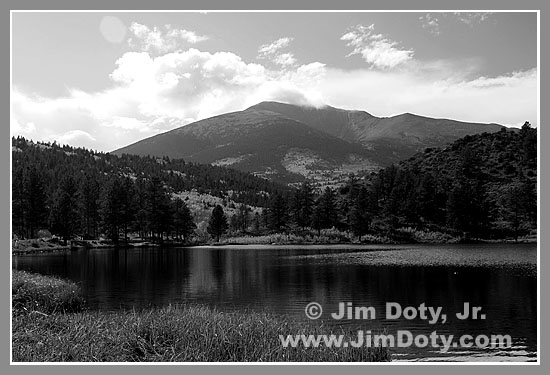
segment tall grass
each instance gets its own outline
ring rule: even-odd
[[[51,314],[58,312],[76,312],[80,311],[84,308],[85,302],[81,294],[80,289],[76,284],[70,281],[48,276],[44,276],[37,274],[21,271],[13,270],[12,285],[12,307],[14,315],[29,313]]]
[[[69,297],[76,286],[72,283],[43,276],[14,272],[14,307],[12,340],[13,346],[13,361],[38,362],[68,361],[149,362],[210,362],[229,361],[233,362],[326,361],[391,361],[391,355],[387,348],[335,348],[322,347],[315,348],[293,347],[283,348],[278,335],[310,335],[333,334],[328,328],[306,322],[297,322],[280,315],[250,311],[225,312],[199,305],[172,306],[134,311],[103,312],[95,311],[68,312],[80,308],[81,304],[75,305]],[[354,339],[355,334],[345,334],[348,340]],[[33,314],[29,311],[40,311],[40,314]],[[31,309],[39,305],[41,309]],[[50,298],[55,302],[47,303]]]
[[[136,311],[110,312],[88,312],[34,317],[22,315],[14,319],[13,330],[13,361],[90,361],[129,362],[140,361],[149,362],[166,361],[187,362],[208,362],[229,361],[233,362],[324,361],[388,361],[392,358],[387,348],[333,348],[321,347],[315,348],[293,347],[283,348],[278,335],[315,334],[331,334],[330,330],[319,326],[289,321],[283,317],[258,312],[222,312],[202,306],[170,306],[164,308]]]
[[[338,230],[334,228],[318,231],[310,228],[306,228],[295,233],[275,233],[263,235],[258,235],[254,236],[250,235],[234,236],[223,239],[220,244],[275,244],[279,245],[298,244],[330,244],[353,243],[358,243],[369,244],[374,243],[378,244],[383,243],[392,243],[391,239],[383,236],[369,235],[365,235],[361,237],[361,241],[355,236],[348,232]]]

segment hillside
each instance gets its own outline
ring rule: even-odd
[[[165,133],[152,137],[115,151],[114,154],[160,155],[184,159],[189,161],[227,166],[286,183],[299,181],[305,176],[314,179],[325,172],[329,174],[346,173],[364,169],[371,169],[377,166],[375,154],[356,143],[351,143],[315,129],[303,123],[271,111],[250,109],[245,111],[229,113],[193,123]]]
[[[408,158],[417,152],[430,147],[440,147],[466,135],[499,131],[503,126],[495,124],[471,123],[445,119],[436,119],[407,113],[391,117],[376,117],[364,111],[354,111],[340,109],[328,106],[320,108],[304,107],[275,102],[263,102],[249,108],[267,110],[298,120],[316,129],[349,142],[359,142],[368,149],[374,150],[377,155],[377,161],[383,166]]]
[[[49,190],[55,188],[56,181],[60,181],[64,175],[70,174],[76,177],[89,173],[101,183],[112,175],[129,177],[133,180],[148,179],[154,176],[160,176],[161,180],[174,192],[194,190],[211,194],[215,196],[225,196],[229,191],[236,202],[245,202],[264,207],[267,201],[265,196],[275,193],[286,194],[290,189],[286,187],[252,175],[228,168],[199,164],[171,158],[142,157],[134,155],[127,155],[119,156],[108,153],[96,152],[86,149],[47,143],[35,143],[24,138],[12,138],[13,173],[14,177],[22,169],[36,168],[42,173],[45,179],[49,184]]]
[[[250,208],[253,212],[268,205],[273,195],[287,196],[293,191],[288,187],[232,169],[186,162],[180,159],[145,157],[130,155],[119,156],[49,143],[36,143],[20,137],[12,139],[12,219],[14,233],[23,238],[34,238],[40,230],[46,229],[67,239],[74,235],[95,240],[100,234],[108,234],[116,241],[121,233],[130,231],[159,238],[170,232],[177,238],[180,228],[186,228],[185,221],[194,228],[193,219],[203,219],[216,203],[227,206],[228,213],[235,214],[237,205]],[[197,208],[194,212],[186,213],[189,208]]]
[[[369,209],[378,225],[389,230],[400,227],[427,228],[438,230],[449,229],[475,237],[490,238],[524,235],[537,228],[537,130],[532,128],[526,123],[520,131],[504,130],[494,133],[486,133],[463,137],[444,148],[427,149],[411,158],[373,174],[368,181],[369,195],[372,199]]]
[[[243,111],[229,113],[202,120],[135,143],[112,152],[119,155],[124,153],[140,155],[166,156],[215,165],[229,165],[234,168],[284,183],[299,182],[305,178],[316,181],[321,185],[339,184],[350,173],[369,172],[407,158],[428,147],[439,147],[466,135],[501,130],[501,125],[469,123],[442,119],[435,119],[408,114],[385,118],[378,118],[366,112],[345,110],[327,106],[319,109],[273,102],[262,102]]]

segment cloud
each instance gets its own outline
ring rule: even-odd
[[[407,112],[438,118],[447,118],[464,121],[495,123],[513,126],[518,126],[527,120],[534,124],[537,119],[537,70],[533,69],[492,77],[473,77],[469,74],[460,74],[460,63],[454,64],[436,64],[446,71],[416,69],[393,71],[359,70],[351,71],[331,69],[326,72],[326,78],[320,87],[324,97],[329,105],[351,109],[363,109],[377,116],[391,116]]]
[[[460,12],[455,12],[454,15],[455,15],[457,20],[471,27],[472,27],[476,24],[482,23],[483,22],[489,19],[492,15],[492,13],[488,12],[478,12],[474,13]]]
[[[52,140],[56,137],[71,140],[75,146],[90,146],[107,152],[152,135],[178,127],[197,120],[232,111],[240,110],[264,100],[276,100],[294,104],[319,106],[324,102],[317,86],[324,75],[325,64],[315,63],[298,66],[292,69],[270,70],[260,64],[244,62],[239,55],[228,52],[209,53],[192,48],[186,51],[172,52],[157,56],[144,52],[127,52],[119,58],[111,75],[112,87],[102,91],[89,93],[72,88],[65,97],[47,98],[24,92],[15,87],[12,96],[12,132],[40,140]],[[76,128],[94,138],[96,143],[82,133],[67,133]]]
[[[289,67],[295,65],[297,61],[294,56],[291,52],[282,53],[281,50],[288,47],[293,38],[289,37],[285,37],[278,39],[271,43],[262,45],[258,48],[258,52],[257,59],[267,59],[271,60],[274,64],[280,65],[284,67]]]
[[[159,133],[205,118],[228,112],[241,110],[262,101],[269,100],[319,107],[326,104],[341,108],[366,110],[377,116],[389,116],[411,111],[425,116],[449,118],[466,121],[496,122],[508,125],[519,125],[528,120],[535,124],[537,117],[537,73],[535,69],[493,77],[478,77],[479,63],[475,60],[460,60],[421,61],[412,58],[413,52],[401,49],[384,35],[376,34],[373,25],[367,28],[359,25],[340,38],[353,48],[352,54],[360,54],[373,68],[391,68],[399,65],[401,69],[360,69],[344,71],[329,67],[320,62],[298,65],[292,54],[284,50],[292,42],[292,38],[282,38],[260,47],[258,53],[280,62],[270,66],[243,60],[239,55],[229,52],[208,52],[192,48],[159,52],[166,46],[152,41],[150,49],[123,53],[113,66],[110,88],[89,93],[71,87],[65,96],[48,98],[13,87],[11,107],[11,133],[38,140],[63,142],[104,151],[110,151]]]
[[[357,25],[350,31],[342,36],[340,39],[347,42],[346,45],[354,50],[346,56],[349,56],[357,54],[361,55],[363,59],[373,67],[380,68],[393,68],[412,59],[414,54],[414,50],[400,49],[398,43],[389,39],[384,35],[374,33],[374,24],[371,24],[368,28],[361,25]]]
[[[258,50],[259,55],[263,56],[267,56],[275,54],[281,49],[287,47],[293,39],[293,38],[288,37],[285,37],[278,39],[273,42],[269,44],[265,44],[260,46]]]
[[[92,142],[97,140],[87,132],[82,130],[77,129],[68,131],[63,134],[56,136],[51,137],[63,144],[72,144],[77,143],[81,144],[84,142]]]
[[[139,103],[139,112],[147,116],[181,118],[203,118],[228,108],[236,108],[250,97],[257,97],[259,93],[267,93],[261,86],[280,87],[287,91],[291,86],[295,92],[303,92],[297,83],[305,72],[304,68],[286,72],[272,71],[259,64],[244,62],[239,55],[228,52],[209,53],[192,48],[186,51],[170,53],[154,58],[147,53],[126,53],[116,63],[117,67],[111,75],[112,79],[130,92]],[[322,70],[323,66],[315,64],[315,70]],[[301,81],[300,86],[308,84]]]
[[[422,28],[426,29],[432,34],[436,36],[438,36],[441,34],[439,20],[438,18],[429,13],[425,14],[427,15],[421,16],[419,17],[419,21],[420,20],[422,24]]]
[[[161,54],[169,52],[181,50],[185,45],[198,43],[207,40],[208,36],[199,35],[192,31],[175,28],[169,23],[162,28],[154,27],[152,29],[145,25],[133,22],[129,29],[133,35],[129,40],[130,46],[148,52],[155,52]]]

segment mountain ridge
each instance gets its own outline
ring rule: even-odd
[[[499,131],[503,125],[461,122],[447,119],[436,119],[408,113],[390,117],[377,117],[365,111],[355,110],[346,110],[328,106],[317,108],[274,102],[261,102],[244,110],[231,112],[204,119],[134,143],[112,152],[119,155],[123,153],[181,158],[195,162],[228,166],[263,177],[286,183],[298,182],[305,178],[320,181],[336,180],[352,172],[368,172],[405,159],[426,148],[440,147],[466,135]]]

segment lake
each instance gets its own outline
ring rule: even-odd
[[[198,303],[213,306],[221,310],[250,309],[284,314],[293,319],[305,320],[304,308],[310,302],[319,302],[325,313],[317,322],[352,332],[372,329],[374,333],[384,329],[392,335],[401,330],[429,335],[433,331],[443,334],[459,336],[463,334],[477,335],[510,334],[514,345],[509,349],[452,349],[446,354],[435,348],[394,348],[394,360],[524,361],[537,360],[537,244],[478,244],[469,245],[272,246],[240,246],[176,248],[86,249],[55,253],[13,256],[13,268],[69,278],[80,284],[91,309],[110,310],[148,307],[179,303]],[[402,307],[424,305],[442,308],[449,317],[446,323],[431,324],[418,318],[387,320],[384,315],[386,302],[398,302]],[[366,320],[355,319],[333,320],[329,313],[338,311],[339,302],[349,302],[356,306],[372,306],[376,311],[376,319]],[[486,320],[458,320],[454,314],[462,311],[465,302],[482,307]]]

